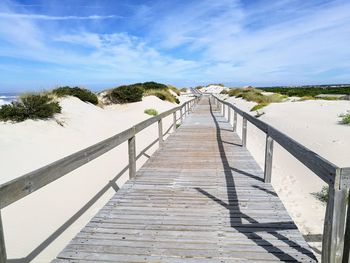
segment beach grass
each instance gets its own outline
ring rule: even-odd
[[[345,114],[341,114],[340,117],[342,118],[341,121],[342,124],[350,125],[350,111],[347,111],[349,112]]]
[[[54,99],[44,94],[24,94],[19,96],[19,100],[10,104],[4,105],[0,107],[0,121],[8,121],[21,122],[28,119],[48,119],[53,117],[57,113],[61,113],[61,108],[58,102],[53,100]]]
[[[157,116],[158,114],[157,110],[156,110],[152,108],[148,108],[150,109],[146,109],[145,108],[144,113],[152,116]]]
[[[157,97],[162,100],[168,101],[172,103],[176,103],[178,104],[180,103],[178,99],[174,96],[167,90],[149,89],[144,91],[144,96],[150,96],[152,95]]]

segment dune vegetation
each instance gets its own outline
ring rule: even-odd
[[[285,96],[277,93],[269,95],[264,95],[261,90],[256,89],[252,88],[247,89],[241,88],[236,88],[234,89],[224,90],[220,93],[222,94],[226,94],[232,97],[240,98],[257,103],[257,105],[252,108],[251,111],[255,111],[264,107],[272,103],[282,102],[287,97]]]
[[[105,98],[112,103],[127,103],[141,101],[143,96],[149,96],[153,95],[158,97],[159,99],[168,101],[174,103],[179,103],[179,101],[169,90],[173,90],[177,94],[179,91],[174,87],[170,87],[166,85],[160,83],[154,82],[145,82],[143,83],[138,83],[127,85],[120,86],[107,91]]]
[[[98,99],[96,95],[94,93],[87,89],[77,87],[73,87],[65,86],[64,87],[60,87],[52,90],[51,93],[57,96],[57,97],[72,96],[79,98],[82,101],[91,103],[95,105],[99,104],[98,103]]]
[[[57,113],[61,113],[61,108],[58,102],[51,97],[47,95],[41,94],[28,94],[20,96],[19,100],[6,105],[1,106],[0,111],[0,121],[9,121],[20,122],[29,119],[46,119],[51,118]]]
[[[158,115],[158,114],[157,110],[156,110],[152,108],[148,109],[146,109],[145,108],[144,113],[149,115],[154,116]]]
[[[346,86],[348,87],[303,87],[305,88],[298,87],[294,88],[284,87],[274,87],[258,88],[261,90],[269,92],[278,93],[283,95],[301,97],[309,96],[310,97],[314,97],[318,95],[325,94],[350,94],[350,86]]]
[[[349,113],[343,114],[340,115],[341,119],[341,123],[343,124],[350,125],[350,111],[347,112]]]

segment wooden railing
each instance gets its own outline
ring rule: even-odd
[[[349,189],[350,185],[350,167],[341,168],[330,162],[275,128],[244,111],[232,104],[220,99],[216,96],[212,95],[214,102],[221,111],[224,117],[226,116],[226,107],[228,121],[231,122],[231,111],[233,111],[233,131],[237,131],[237,114],[243,117],[242,128],[242,146],[246,148],[247,142],[247,121],[248,121],[266,134],[265,162],[264,169],[264,182],[271,183],[273,151],[274,140],[281,146],[312,171],[325,182],[329,185],[329,194],[326,211],[324,226],[322,249],[322,263],[350,263],[349,259],[350,241],[350,209],[346,210],[350,205]]]
[[[94,203],[111,187],[116,191],[119,189],[116,183],[117,179],[125,172],[129,169],[129,178],[136,177],[136,163],[137,159],[158,141],[160,146],[163,142],[163,136],[168,133],[171,129],[176,130],[178,120],[181,124],[186,114],[190,113],[193,107],[199,101],[199,96],[179,106],[174,108],[141,122],[122,132],[82,150],[61,159],[34,171],[17,178],[4,184],[0,185],[0,263],[6,263],[7,259],[1,215],[1,209],[19,200],[58,179],[76,169],[93,160],[128,140],[128,156],[129,162],[127,166],[114,178],[81,209],[58,230],[47,239],[46,246],[56,238],[70,225],[77,219]],[[135,138],[136,134],[155,123],[158,123],[158,138],[143,150],[136,157],[136,147]],[[167,131],[163,134],[163,125],[162,120],[173,113],[173,123]],[[27,262],[33,260],[33,254],[27,258]],[[181,116],[177,119],[176,115],[179,110]],[[39,254],[36,250],[35,255]],[[44,249],[40,247],[40,251]]]

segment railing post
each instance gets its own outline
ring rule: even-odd
[[[340,169],[336,169],[336,174],[334,179],[335,183],[333,185],[329,185],[328,199],[325,218],[324,225],[323,237],[322,250],[322,263],[342,263],[344,248],[345,224],[346,216],[347,194],[347,189],[339,190],[340,176]]]
[[[163,129],[162,120],[161,118],[158,122],[158,128],[159,142],[159,146],[160,146],[162,145],[164,140],[163,139]]]
[[[348,193],[348,200],[347,211],[346,224],[344,240],[344,247],[343,258],[343,262],[348,263],[350,263],[350,190]]]
[[[244,116],[243,118],[242,131],[242,146],[245,147],[246,147],[247,139],[247,120]]]
[[[231,120],[231,109],[228,105],[228,123],[230,124],[231,123],[230,118]]]
[[[176,112],[174,112],[173,115],[173,131],[175,132],[177,128],[176,126],[177,126],[176,116]]]
[[[267,183],[271,183],[272,166],[273,154],[273,140],[267,133],[266,137],[266,141],[265,156],[264,175],[264,182]]]
[[[5,243],[4,237],[3,224],[2,226],[1,210],[0,213],[0,263],[6,263],[7,259]]]
[[[183,107],[181,107],[180,110],[180,124],[182,124],[183,120]]]
[[[225,106],[227,105],[223,104],[223,116],[225,119]]]
[[[136,149],[135,138],[135,134],[132,138],[128,139],[128,146],[129,164],[129,178],[134,178],[136,175]]]
[[[237,130],[237,113],[238,112],[234,111],[233,126],[233,131],[236,132]]]

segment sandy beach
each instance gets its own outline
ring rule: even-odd
[[[55,119],[43,121],[28,120],[20,123],[0,123],[0,142],[1,176],[0,183],[6,182],[89,146],[120,132],[139,122],[151,117],[143,112],[148,108],[154,108],[160,113],[177,106],[177,104],[163,101],[154,96],[143,97],[142,102],[108,106],[101,108],[72,97],[65,98],[60,101],[62,108],[62,114],[57,115]],[[9,258],[21,258],[26,256],[75,213],[127,164],[127,147],[125,143],[118,147],[34,193],[2,210],[2,215],[5,234],[7,253]],[[104,204],[113,194],[113,190],[109,190],[103,197],[42,253],[32,262],[48,262],[56,256],[70,240]],[[137,153],[157,138],[157,125],[153,125],[136,135]],[[172,115],[164,120],[164,132],[172,123]],[[126,181],[129,175],[125,175],[117,181],[119,186]],[[146,161],[147,157],[141,157],[137,163],[138,168]],[[151,154],[159,147],[155,145],[146,153]],[[190,97],[179,97],[181,103],[192,98]]]

